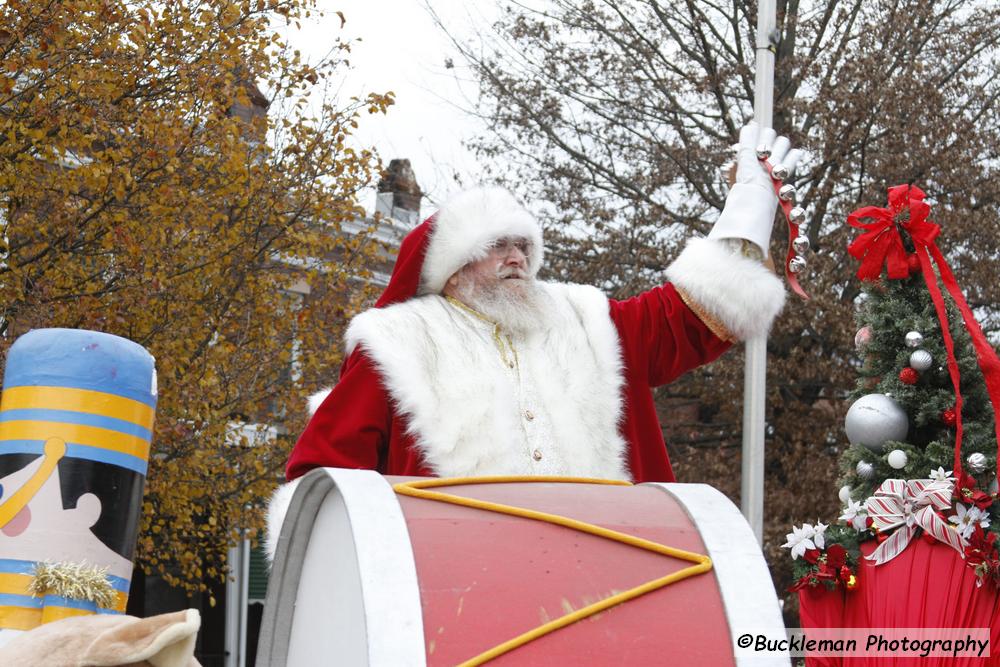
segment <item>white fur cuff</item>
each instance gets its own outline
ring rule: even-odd
[[[785,299],[785,291],[781,280],[760,262],[731,252],[723,242],[704,238],[689,239],[681,254],[667,269],[668,279],[683,291],[709,314],[716,318],[738,339],[743,340],[767,333],[773,320],[782,310]]]

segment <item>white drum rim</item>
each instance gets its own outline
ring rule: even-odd
[[[785,627],[778,598],[762,551],[748,523],[730,499],[712,486],[704,484],[647,483],[639,485],[656,487],[669,494],[679,502],[696,528],[713,564],[712,572],[717,580],[734,648],[739,636],[748,632],[767,632],[768,636],[785,637]],[[787,651],[755,655],[736,655],[733,660],[737,666],[788,666],[792,663]]]
[[[426,664],[422,611],[415,563],[406,522],[395,491],[382,475],[374,471],[325,468],[311,471],[301,479],[290,502],[279,535],[264,608],[258,647],[258,664],[279,667],[287,665],[297,597],[305,555],[319,510],[331,492],[338,491],[343,500],[353,532],[361,581],[369,665],[375,667],[405,664],[419,666]]]

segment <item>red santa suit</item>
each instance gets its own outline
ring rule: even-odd
[[[289,481],[318,466],[376,469],[384,474],[450,476],[501,474],[552,474],[654,481],[674,481],[651,390],[717,357],[735,340],[765,332],[785,301],[782,283],[758,261],[740,255],[729,240],[693,239],[667,271],[669,282],[626,301],[611,300],[591,286],[539,282],[538,287],[544,316],[537,331],[513,338],[474,312],[439,295],[447,279],[467,263],[483,256],[491,243],[502,236],[529,239],[528,272],[536,274],[543,258],[541,231],[535,220],[506,191],[485,187],[460,194],[404,239],[389,286],[374,308],[355,317],[347,331],[347,355],[337,385],[323,398],[292,452],[286,471]]]

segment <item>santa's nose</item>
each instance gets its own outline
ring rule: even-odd
[[[503,261],[503,266],[508,267],[516,267],[521,269],[525,269],[527,265],[527,259],[525,253],[515,245],[512,245],[509,249]]]

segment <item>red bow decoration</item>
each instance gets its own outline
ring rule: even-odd
[[[924,200],[925,194],[919,187],[909,185],[891,187],[888,192],[889,208],[867,207],[856,210],[848,216],[848,225],[866,231],[848,246],[849,254],[862,261],[857,276],[863,280],[878,281],[885,265],[890,280],[909,277],[910,270],[900,228],[906,231],[912,240],[916,256],[940,323],[947,355],[947,366],[956,396],[955,413],[956,441],[954,451],[954,474],[961,479],[962,469],[961,447],[963,432],[961,413],[960,375],[944,302],[931,261],[932,257],[943,284],[958,308],[972,340],[995,414],[1000,415],[1000,361],[982,331],[962,294],[954,275],[935,243],[940,227],[929,220],[930,207]],[[995,433],[1000,461],[1000,419],[995,419]]]
[[[927,220],[931,208],[923,200],[926,194],[916,186],[903,185],[890,188],[888,192],[889,208],[882,208],[871,206],[858,209],[848,216],[848,225],[867,231],[850,244],[847,252],[863,262],[856,275],[863,280],[877,281],[885,265],[890,279],[908,278],[910,272],[906,251],[897,224],[907,231],[914,241],[914,245],[931,245],[940,232],[939,226]],[[870,223],[861,222],[864,219],[873,219]]]

